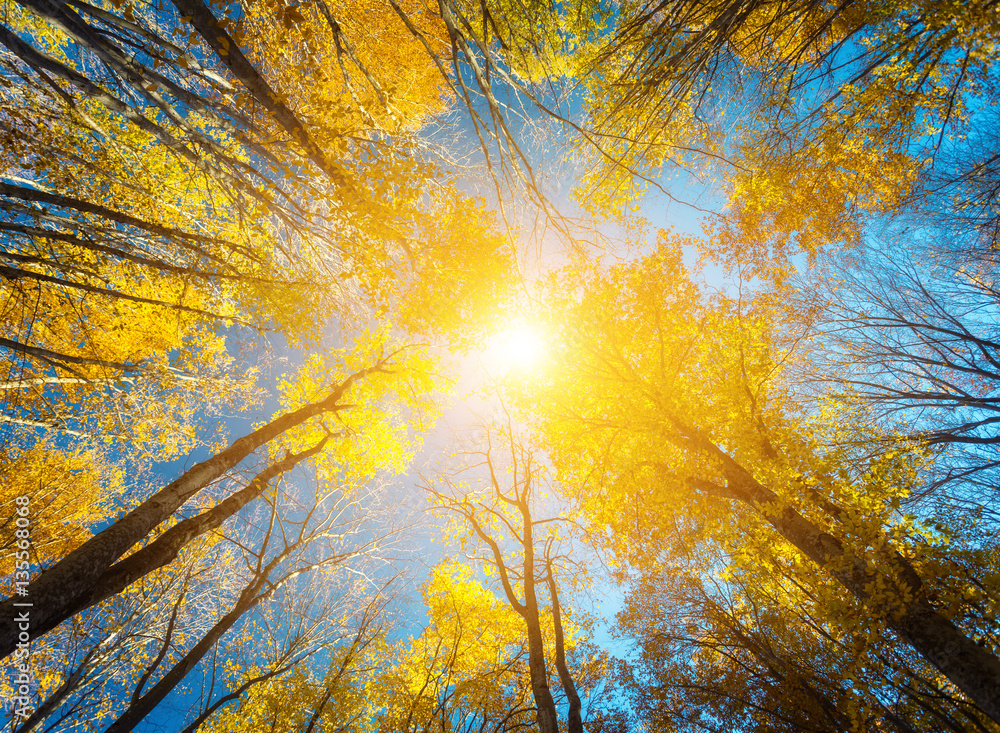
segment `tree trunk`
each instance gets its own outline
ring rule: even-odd
[[[138,369],[133,365],[65,354],[27,345],[0,336],[0,345],[13,351],[40,359],[54,366],[63,365],[62,368],[69,368],[65,365],[71,364],[100,366],[111,370],[134,371]]]
[[[719,488],[721,492],[754,508],[789,542],[830,573],[857,598],[880,608],[888,626],[906,640],[929,662],[940,671],[994,721],[1000,724],[1000,660],[970,639],[949,620],[936,611],[921,591],[919,578],[906,561],[898,557],[897,568],[883,568],[881,573],[869,570],[863,558],[850,556],[841,541],[822,530],[789,506],[776,511],[767,507],[783,506],[780,497],[762,485],[741,465],[720,449],[698,430],[677,420],[671,420],[689,442],[720,463],[729,486]],[[893,597],[889,603],[874,600],[872,592],[879,577],[888,578],[891,585],[889,591]]]
[[[568,726],[568,733],[584,733],[582,721],[582,704],[571,674],[566,663],[565,654],[565,644],[563,628],[561,621],[561,608],[558,598],[556,585],[552,569],[551,561],[548,561],[548,582],[552,606],[555,637],[555,661],[560,680],[567,697],[569,705],[567,716]]]
[[[534,554],[532,523],[526,502],[523,499],[517,502],[523,517],[523,584],[525,597],[524,610],[522,614],[527,626],[529,654],[529,668],[532,690],[537,708],[537,717],[540,733],[558,733],[558,717],[548,681],[535,585]]]
[[[181,304],[138,296],[85,283],[67,280],[28,270],[13,268],[0,264],[0,278],[14,281],[25,278],[52,284],[64,288],[68,288],[127,301],[157,306],[203,316],[217,320],[230,320],[241,325],[259,328],[231,315],[220,314]]]
[[[243,615],[269,596],[279,585],[274,585],[258,595],[261,587],[267,582],[268,567],[244,589],[235,606],[213,626],[183,658],[179,661],[146,693],[132,702],[126,710],[106,729],[105,733],[127,733],[135,728],[183,679],[223,636]]]
[[[258,474],[245,488],[221,502],[211,509],[182,521],[172,527],[154,541],[114,565],[100,578],[86,604],[76,611],[81,611],[119,593],[140,578],[172,562],[184,546],[197,537],[219,526],[243,507],[263,493],[271,480],[295,467],[300,462],[318,453],[330,439],[328,435],[318,444],[307,451],[289,456]],[[43,633],[49,629],[37,629],[37,633]]]
[[[131,702],[128,708],[106,729],[104,733],[127,733],[135,728],[184,678],[240,618],[297,576],[326,564],[337,564],[359,553],[348,552],[291,570],[275,581],[270,581],[270,576],[281,563],[302,547],[307,540],[301,537],[265,564],[260,561],[253,577],[244,588],[233,608],[214,625],[148,692]]]
[[[291,429],[318,415],[347,408],[339,402],[351,385],[371,373],[382,369],[385,359],[374,367],[357,372],[335,387],[327,398],[281,416],[249,435],[239,438],[224,450],[194,467],[144,501],[136,508],[40,574],[28,587],[27,596],[15,596],[0,603],[0,659],[16,649],[18,633],[16,604],[31,603],[30,618],[32,637],[51,629],[83,608],[115,561],[131,548],[144,540],[152,530],[165,521],[193,495],[237,465],[259,448]]]
[[[88,201],[26,187],[18,186],[0,181],[0,195],[17,200],[38,204],[46,204],[85,213],[93,214],[107,220],[128,226],[132,226],[155,235],[174,240],[220,245],[224,247],[233,245],[225,240],[206,236],[146,221]],[[0,26],[0,39],[4,38],[3,33],[10,33]],[[30,210],[37,215],[45,213],[39,210]],[[196,249],[198,253],[209,256],[204,250]],[[211,258],[225,264],[215,256]]]
[[[245,56],[236,42],[219,23],[209,8],[199,0],[172,0],[173,4],[203,38],[223,63],[252,95],[305,151],[308,157],[336,184],[346,186],[348,182],[341,167],[328,161],[322,150],[314,143],[305,126],[281,100],[281,95],[275,92]]]

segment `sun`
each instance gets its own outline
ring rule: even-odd
[[[506,352],[506,358],[515,366],[522,368],[529,368],[535,364],[543,352],[543,343],[538,334],[531,328],[525,325],[519,325],[501,334],[502,338],[502,346]]]
[[[511,369],[526,370],[530,369],[537,363],[544,352],[544,341],[539,332],[535,329],[525,324],[516,324],[489,339],[484,360],[491,371],[495,370],[505,372]]]

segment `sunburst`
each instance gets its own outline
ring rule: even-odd
[[[544,353],[544,340],[537,330],[525,324],[516,324],[492,337],[489,341],[484,357],[484,361],[489,371],[503,373],[513,369],[528,370],[537,364]]]

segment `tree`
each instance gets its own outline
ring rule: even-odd
[[[32,643],[30,666],[48,689],[31,716],[16,727],[22,733],[38,728],[61,729],[82,717],[101,729],[154,714],[159,704],[196,704],[181,716],[192,730],[257,688],[306,668],[315,669],[324,664],[326,652],[353,635],[368,644],[371,631],[381,623],[390,588],[373,589],[364,578],[381,572],[377,556],[393,545],[394,528],[378,480],[367,488],[340,486],[331,491],[318,483],[311,498],[291,476],[254,511],[243,511],[214,536],[201,536],[184,547],[177,561],[146,576],[124,592]],[[185,687],[189,697],[172,694]],[[190,695],[201,683],[197,699]]]
[[[46,507],[32,487],[31,518],[38,542],[34,559],[44,570],[26,590],[40,611],[32,616],[33,639],[71,618],[85,624],[249,512],[266,503],[275,480],[309,462],[324,480],[355,488],[389,466],[398,469],[434,409],[430,395],[437,387],[426,358],[406,349],[390,363],[378,344],[309,361],[302,377],[284,384],[287,412],[221,450],[157,492],[124,489],[112,467],[126,456],[142,465],[188,453],[203,437],[196,424],[201,412],[257,398],[253,371],[231,356],[232,340],[276,331],[293,346],[314,346],[333,317],[340,318],[345,342],[360,322],[462,341],[514,290],[512,248],[481,200],[465,194],[416,132],[448,103],[426,40],[443,49],[441,19],[408,2],[387,5],[314,3],[289,9],[249,2],[222,8],[184,0],[167,9],[126,3],[114,8],[53,0],[10,3],[0,33],[0,156],[5,174],[0,186],[0,321],[10,370],[3,374],[4,430],[18,429],[19,447],[4,454],[5,474],[52,481],[58,472],[79,477],[73,493]],[[163,641],[162,653],[184,657],[166,672],[166,660],[146,671],[166,675],[135,699],[121,726],[143,717],[241,618],[273,591],[249,592],[194,649]],[[54,706],[80,692],[95,666],[82,663],[52,699]],[[179,628],[173,641],[196,632],[180,611]],[[89,470],[77,468],[83,457],[108,461]],[[373,13],[388,33],[371,33]],[[73,529],[56,543],[63,521]],[[12,524],[3,537],[21,541]],[[24,482],[4,482],[19,492]]]
[[[331,315],[388,315],[412,330],[455,333],[504,298],[511,288],[509,247],[480,203],[451,186],[453,176],[426,158],[413,131],[444,104],[431,58],[389,7],[382,8],[393,35],[381,41],[365,31],[364,7],[342,6],[336,19],[324,2],[309,6],[307,20],[253,5],[219,21],[199,2],[187,4],[180,15],[126,4],[118,13],[84,5],[42,1],[13,6],[2,37],[6,90],[0,102],[4,166],[11,174],[0,190],[6,223],[1,228],[5,336],[1,344],[14,358],[5,385],[10,425],[99,436],[190,433],[187,417],[198,407],[243,397],[250,391],[224,347],[223,325],[280,332],[293,344],[311,344]],[[274,39],[293,28],[302,43],[283,46]],[[336,56],[341,73],[310,73]],[[432,33],[435,19],[420,15],[413,28]],[[96,413],[90,404],[111,399],[119,409]],[[328,175],[311,179],[311,164]],[[185,23],[198,32],[187,37]]]
[[[292,253],[279,242],[280,233],[269,223],[267,202],[246,195],[246,186],[222,186],[203,165],[225,156],[209,136],[192,129],[196,109],[212,118],[210,100],[198,94],[205,77],[193,68],[187,76],[195,92],[137,63],[125,70],[120,38],[107,28],[120,20],[123,36],[140,47],[155,39],[169,46],[172,53],[184,53],[151,30],[99,9],[81,5],[84,15],[63,4],[35,3],[31,13],[16,4],[12,9],[13,28],[4,30],[4,70],[11,83],[4,107],[6,167],[18,185],[4,184],[6,257],[12,260],[3,275],[27,303],[35,293],[44,298],[42,309],[8,303],[11,315],[28,319],[28,328],[41,316],[51,333],[35,333],[41,344],[5,343],[6,347],[40,359],[45,353],[25,351],[42,347],[60,366],[103,366],[113,372],[138,368],[141,362],[181,346],[190,330],[205,330],[198,316],[211,322],[257,312],[262,326],[271,321],[308,329],[309,320],[297,304],[321,306],[308,280],[295,281],[306,272],[303,261],[288,263],[299,271],[288,278],[278,258]],[[133,330],[144,314],[120,312],[143,304],[153,317],[162,312],[189,314],[181,329],[160,328],[159,342],[147,334],[138,353],[121,332],[116,342],[100,337],[123,328],[117,323],[97,324],[109,310]],[[129,88],[141,87],[133,106],[111,94],[88,76],[88,52]],[[70,324],[78,319],[91,328],[82,350],[75,344],[64,354]],[[142,85],[171,87],[185,107],[178,111]],[[165,126],[180,126],[209,157],[205,160],[170,134]],[[82,314],[66,307],[74,300],[83,300]],[[73,42],[81,49],[75,56],[66,52]],[[156,78],[136,79],[143,70]],[[147,283],[137,293],[135,281]]]
[[[693,546],[679,542],[662,548],[655,569],[631,573],[630,592],[618,620],[624,632],[639,644],[640,653],[632,656],[623,673],[632,684],[631,698],[654,730],[731,730],[828,731],[882,729],[903,733],[944,730],[993,730],[993,726],[973,705],[940,682],[939,674],[905,646],[883,645],[884,628],[863,609],[841,608],[836,618],[827,613],[819,599],[793,575],[767,564],[756,566],[728,556],[706,542]],[[944,554],[962,554],[953,548],[938,547]],[[711,571],[726,566],[725,574]]]
[[[810,356],[799,379],[861,411],[877,430],[905,434],[939,450],[934,486],[947,485],[947,493],[987,508],[993,485],[989,477],[995,467],[997,438],[993,386],[997,379],[997,339],[990,312],[997,301],[995,266],[990,255],[969,259],[961,253],[948,253],[935,241],[908,244],[890,231],[884,243],[871,243],[811,275],[804,276],[794,296],[815,314],[815,335],[811,341]],[[942,498],[944,490],[932,492]]]
[[[512,608],[474,578],[468,566],[453,562],[436,566],[421,590],[429,621],[415,638],[403,639],[385,647],[368,709],[380,731],[425,731],[445,729],[463,733],[475,731],[511,731],[532,725],[535,719],[535,705],[531,694],[523,622]]]
[[[635,3],[623,9],[613,38],[600,53],[589,78],[589,131],[580,148],[594,161],[580,188],[595,210],[613,210],[647,188],[660,169],[705,172],[721,180],[727,211],[711,225],[716,234],[706,242],[713,254],[771,280],[787,276],[791,256],[802,251],[812,256],[831,245],[858,245],[872,220],[907,208],[933,188],[935,158],[950,140],[961,141],[984,99],[993,99],[997,27],[991,2],[946,6],[924,2],[898,3],[890,8],[874,2],[824,3],[797,0],[749,4],[726,0],[694,0],[676,3]],[[973,172],[982,161],[978,153],[962,173]]]
[[[117,691],[132,689],[143,675],[147,663],[170,650],[179,618],[185,620],[185,630],[195,636],[202,630],[203,624],[200,618],[185,618],[181,612],[191,606],[204,606],[207,594],[198,585],[225,585],[218,571],[225,563],[218,564],[214,573],[209,563],[221,555],[206,550],[203,543],[184,556],[175,566],[153,575],[129,593],[102,604],[92,619],[78,619],[31,643],[30,664],[35,674],[36,688],[30,690],[27,701],[22,701],[10,711],[11,729],[21,732],[56,729],[75,719],[85,719],[97,724],[110,716],[119,701]],[[16,665],[5,665],[4,679],[13,682]],[[8,690],[12,698],[21,694],[16,688]]]
[[[372,384],[371,401],[356,405],[357,424],[347,415],[339,416],[347,437],[359,430],[386,450],[377,460],[349,448],[332,461],[343,460],[349,475],[368,477],[367,469],[376,462],[398,460],[404,449],[391,443],[407,437],[409,426],[392,427],[380,400],[396,397],[392,390],[399,388],[403,404],[424,412],[430,408],[422,391],[407,395],[403,386],[388,385],[378,377],[391,379],[387,364],[410,370],[410,389],[428,385],[421,359],[406,349],[394,361],[391,357],[374,358],[371,367],[344,373],[342,365],[358,357],[342,353],[325,362],[317,358],[299,383],[288,385],[288,400],[296,408],[232,443],[228,448],[195,466],[43,572],[28,587],[28,593],[40,609],[32,617],[32,630],[39,635],[76,613],[125,589],[129,584],[173,560],[186,542],[216,527],[265,492],[270,482],[302,461],[319,455],[334,434],[323,424],[323,418],[352,408],[343,401],[356,383]],[[167,528],[179,508],[210,483],[225,475],[262,447],[275,451],[275,443],[285,445],[284,458],[276,458],[245,487],[197,516],[186,518]],[[5,656],[15,649],[16,630],[10,622],[2,641]],[[360,350],[367,355],[381,348],[377,339]],[[331,470],[331,464],[318,460],[320,470]],[[17,601],[17,596],[4,602],[7,608]],[[373,419],[381,415],[382,424]]]
[[[567,721],[569,733],[582,733],[582,707],[577,685],[566,661],[566,642],[554,566],[559,559],[552,549],[558,535],[546,526],[566,519],[561,517],[534,518],[539,493],[544,492],[544,470],[527,443],[516,437],[509,418],[505,427],[486,426],[482,431],[482,446],[462,452],[466,465],[454,473],[424,485],[436,505],[456,515],[464,526],[459,529],[484,545],[487,572],[498,575],[507,603],[523,619],[526,629],[531,690],[536,704],[538,725],[542,733],[557,733],[559,726],[554,697],[549,687],[543,628],[549,623],[538,600],[543,583],[550,599],[554,662],[568,704]],[[484,488],[478,491],[466,485],[464,475],[479,470],[485,474],[480,480]],[[512,557],[505,546],[508,542],[516,546]],[[510,475],[509,484],[500,479],[505,473]],[[535,534],[541,528],[545,533],[540,537]],[[544,536],[544,550],[540,548]]]
[[[523,394],[535,408],[565,485],[576,486],[581,507],[603,537],[637,568],[654,562],[652,551],[671,531],[665,512],[676,511],[684,517],[683,530],[722,543],[730,555],[792,573],[839,606],[856,602],[922,655],[994,721],[1000,714],[996,707],[1000,667],[991,638],[961,627],[960,599],[934,598],[931,574],[921,572],[920,546],[894,509],[919,480],[920,450],[903,442],[867,461],[852,462],[850,454],[822,450],[822,429],[837,418],[819,413],[811,421],[790,396],[794,386],[780,378],[793,354],[779,351],[780,317],[786,304],[763,293],[747,302],[701,293],[685,275],[679,243],[664,236],[657,251],[635,264],[570,273],[553,283],[555,356],[549,371]]]
[[[18,556],[16,529],[18,514],[15,508],[4,520],[0,550],[6,555],[0,563],[0,575],[25,580],[28,576],[26,569],[30,564],[46,565],[75,548],[89,536],[89,526],[110,516],[114,509],[107,497],[118,493],[125,479],[121,469],[108,469],[104,456],[99,450],[74,449],[60,449],[49,444],[42,443],[25,448],[10,446],[0,454],[0,475],[4,480],[0,503],[6,507],[18,507],[18,497],[30,497],[31,501],[20,515],[32,529],[31,552]]]
[[[309,664],[307,660],[259,671],[254,667],[241,671],[241,684],[207,707],[184,729],[184,733],[192,733],[196,730],[217,731],[239,730],[243,727],[268,725],[277,730],[302,730],[306,733],[316,730],[347,730],[369,713],[370,697],[366,697],[365,683],[377,673],[370,661],[384,645],[387,626],[384,615],[388,597],[377,593],[350,621],[350,625],[341,638],[326,641],[325,645],[333,648],[323,673],[316,674],[322,664]]]
[[[276,501],[271,507],[258,550],[251,552],[247,564],[251,573],[242,583],[235,601],[205,634],[146,690],[137,688],[127,706],[107,729],[107,733],[130,731],[150,713],[198,664],[243,617],[277,594],[285,593],[300,578],[316,575],[322,578],[321,582],[332,583],[335,577],[329,571],[358,556],[365,554],[388,538],[388,533],[378,532],[373,537],[360,539],[359,525],[370,519],[365,512],[358,512],[360,516],[352,516],[342,504],[349,503],[342,493],[337,501],[319,495],[302,520],[282,516]],[[154,663],[147,674],[154,672]]]
[[[336,591],[349,571],[364,575],[365,570],[350,560],[385,547],[395,529],[387,522],[375,474],[380,470],[399,470],[421,421],[416,415],[400,422],[401,412],[391,410],[393,390],[413,391],[421,380],[385,375],[393,385],[380,381],[378,369],[340,381],[340,395],[352,394],[358,419],[343,414],[338,421],[341,434],[334,439],[326,427],[301,421],[297,431],[289,420],[271,451],[285,454],[248,481],[233,472],[194,500],[200,507],[166,517],[144,542],[95,581],[83,583],[84,600],[72,608],[74,622],[88,630],[84,638],[75,637],[70,644],[103,643],[107,634],[105,617],[114,616],[114,606],[146,591],[157,577],[179,572],[176,567],[193,561],[205,568],[228,568],[224,578],[202,578],[188,590],[172,601],[169,593],[153,591],[154,612],[160,619],[171,618],[161,642],[155,640],[153,623],[134,646],[152,649],[148,666],[133,671],[137,684],[129,702],[117,694],[101,696],[119,721],[112,726],[130,728],[144,717],[205,660],[219,661],[219,643],[249,623],[248,618],[276,600],[292,607],[265,630],[271,636],[300,634],[292,620],[319,612],[319,628],[345,622],[337,609]],[[341,375],[343,366],[316,358],[299,381],[286,385],[288,403],[294,405],[328,391],[323,384],[308,383]],[[307,459],[312,459],[315,487],[311,495],[296,481],[280,492],[270,485]],[[102,677],[111,670],[95,657],[72,684],[87,681],[92,693],[101,691]],[[285,661],[275,660],[276,675],[301,662],[307,639],[292,643]],[[36,647],[49,615],[32,619],[32,644]],[[205,585],[210,595],[220,595],[218,617],[204,606]],[[412,393],[406,398],[410,407],[426,411],[429,406]],[[397,354],[394,364],[416,366],[422,360]],[[368,401],[347,387],[363,382]],[[312,581],[327,592],[318,600],[308,586]],[[63,703],[55,700],[54,706],[38,706],[51,716]],[[163,508],[166,492],[162,492],[149,503]],[[127,677],[118,676],[117,690],[128,691]],[[240,686],[236,698],[261,679]],[[264,637],[243,641],[259,648]],[[89,616],[79,613],[89,605],[97,606]],[[67,696],[75,691],[70,687],[55,692]],[[38,665],[37,649],[32,651],[32,663]],[[112,522],[110,535],[122,529]],[[27,600],[36,601],[30,585]],[[78,695],[71,702],[78,707],[82,701]],[[372,589],[365,586],[362,603]],[[300,450],[295,442],[311,446]]]

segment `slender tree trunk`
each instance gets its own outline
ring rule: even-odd
[[[152,269],[182,275],[189,275],[206,280],[227,279],[278,285],[285,284],[279,281],[243,276],[239,271],[229,265],[222,264],[231,270],[227,272],[203,270],[190,266],[183,266],[135,254],[134,252],[105,245],[56,229],[0,222],[0,230],[33,239],[46,239],[62,241],[81,248],[99,252],[115,259],[125,260]],[[15,257],[23,261],[58,267],[64,266],[60,263],[35,257],[27,257],[4,251],[2,257]]]
[[[69,288],[131,302],[153,305],[203,316],[217,320],[231,320],[244,326],[252,325],[239,318],[229,315],[215,313],[177,303],[153,299],[132,295],[119,291],[55,277],[37,272],[10,267],[0,264],[0,277],[14,281],[21,279],[31,279],[41,282],[50,283],[60,287]],[[251,326],[259,330],[261,326]]]
[[[194,233],[145,221],[91,202],[27,187],[18,186],[0,181],[0,195],[17,200],[38,204],[46,204],[83,213],[93,214],[107,220],[128,226],[132,226],[155,235],[170,239],[226,246],[232,246],[232,243],[222,239],[204,236]],[[225,265],[225,262],[207,254],[203,249],[195,250]],[[0,40],[9,32],[0,25]],[[43,211],[35,211],[37,215]]]
[[[80,685],[80,681],[84,678],[86,667],[90,662],[90,654],[67,676],[62,684],[45,699],[28,718],[23,720],[16,729],[12,726],[13,733],[31,733],[42,728],[44,723]]]
[[[582,704],[573,679],[566,663],[564,634],[561,619],[561,609],[551,563],[548,562],[548,583],[552,606],[555,637],[555,661],[560,680],[567,697],[569,705],[567,716],[568,728],[568,733],[584,733],[582,721]]]
[[[104,733],[127,733],[135,728],[186,676],[240,618],[297,576],[323,565],[337,564],[359,553],[347,552],[325,560],[292,570],[275,581],[270,581],[270,576],[280,564],[307,542],[301,537],[265,564],[259,563],[254,576],[244,588],[231,610],[224,616],[148,691],[137,699],[133,699],[128,708],[106,729]]]
[[[533,695],[537,706],[537,719],[541,733],[558,733],[558,718],[554,702],[548,682],[534,576],[534,551],[531,519],[525,507],[519,507],[524,515],[523,554],[523,583],[525,598],[523,617],[527,626],[529,654],[529,670]]]
[[[537,723],[540,733],[559,733],[559,718],[548,679],[538,600],[536,562],[533,528],[537,522],[532,520],[530,504],[533,478],[529,460],[523,458],[524,448],[512,442],[511,451],[522,450],[522,460],[514,459],[516,469],[513,489],[508,493],[502,488],[489,451],[484,452],[485,463],[489,466],[490,478],[497,500],[516,508],[521,517],[521,530],[519,540],[521,547],[521,582],[524,599],[523,603],[518,599],[511,581],[512,571],[508,568],[499,544],[477,518],[476,505],[467,499],[450,504],[450,508],[462,514],[469,523],[477,536],[490,548],[508,603],[525,622],[528,642],[528,665],[532,693],[535,703]],[[565,663],[561,621],[551,571],[548,549],[546,549],[546,565],[549,575],[557,637],[557,666],[570,703],[570,733],[583,733],[580,718],[580,701]],[[502,520],[514,536],[518,535],[515,524]],[[443,494],[431,489],[438,497],[445,498]],[[495,515],[495,510],[486,509]]]
[[[304,124],[281,100],[281,95],[275,92],[245,56],[237,43],[219,23],[208,6],[198,0],[172,0],[174,5],[203,38],[219,58],[252,95],[305,151],[307,155],[331,180],[339,185],[347,185],[348,181],[339,165],[331,163],[310,136]]]
[[[99,101],[110,110],[125,117],[141,129],[154,137],[166,147],[177,152],[196,166],[200,166],[201,162],[196,153],[177,139],[161,126],[155,123],[117,97],[109,93],[77,71],[38,51],[5,26],[0,25],[0,42],[37,73],[49,73],[80,88],[87,96]]]
[[[500,547],[478,521],[474,511],[462,511],[478,536],[491,548],[505,594],[511,607],[520,615],[526,624],[529,656],[529,673],[532,691],[535,702],[537,720],[541,733],[558,733],[558,718],[553,698],[548,683],[543,642],[535,587],[533,538],[531,517],[527,502],[519,496],[517,501],[504,497],[505,501],[515,504],[521,512],[523,520],[522,551],[522,563],[524,602],[520,602],[515,594]],[[499,486],[494,476],[494,484],[500,496]]]
[[[154,89],[162,88],[179,100],[186,106],[245,142],[241,128],[254,129],[253,123],[249,119],[232,109],[204,97],[177,83],[169,76],[143,64],[134,55],[130,56],[108,38],[108,34],[89,23],[63,0],[21,0],[22,4],[28,6],[37,14],[59,28],[77,43],[91,51],[123,80],[132,85],[138,95],[160,109],[175,124],[193,138],[216,154],[225,157],[225,152],[218,148],[215,142],[190,125],[186,119]],[[105,12],[102,19],[125,32],[124,20]],[[218,114],[216,108],[222,106],[235,120],[230,120]],[[254,148],[259,153],[262,149]]]
[[[31,346],[5,338],[0,337],[0,345],[13,351],[38,358],[50,364],[58,363],[64,365],[73,364],[98,366],[113,370],[136,371],[136,366],[123,363],[113,362],[70,355],[52,351],[38,347]]]
[[[0,382],[0,391],[7,390],[22,390],[37,386],[54,385],[84,384],[93,386],[100,385],[118,385],[123,384],[134,385],[137,379],[130,377],[97,377],[93,378],[75,377],[33,377],[22,379]],[[39,426],[46,426],[42,422]]]
[[[46,430],[58,431],[66,435],[70,435],[76,437],[89,437],[90,433],[78,431],[67,427],[59,422],[53,421],[49,422],[19,418],[12,417],[4,414],[0,414],[0,423],[8,423],[29,428],[42,428]]]
[[[213,626],[183,658],[179,661],[147,692],[137,699],[133,700],[127,709],[106,729],[105,733],[127,733],[135,728],[181,681],[221,638],[243,615],[272,594],[278,586],[272,586],[262,593],[258,593],[267,580],[267,575],[274,565],[269,565],[244,590],[234,607]]]
[[[288,456],[281,461],[270,466],[256,476],[246,487],[209,510],[179,522],[154,541],[112,566],[97,582],[92,594],[77,612],[96,604],[119,593],[140,578],[172,562],[183,547],[197,537],[217,527],[265,491],[270,481],[292,469],[301,462],[319,453],[329,440],[328,435],[319,444],[304,452]]]
[[[259,448],[291,429],[316,416],[349,407],[338,403],[351,385],[371,373],[382,370],[385,359],[376,366],[353,374],[333,389],[327,398],[279,417],[256,431],[233,442],[229,447],[191,469],[143,502],[125,516],[89,540],[38,576],[28,587],[26,596],[15,596],[0,603],[0,658],[7,656],[17,648],[19,628],[15,618],[22,607],[13,604],[31,603],[30,618],[32,638],[54,627],[84,608],[102,579],[119,557],[146,538],[150,532],[167,519],[193,495],[237,465]]]
[[[230,703],[238,700],[249,689],[255,685],[281,675],[295,665],[288,665],[267,672],[249,679],[234,690],[224,695],[202,711],[190,724],[183,729],[180,733],[196,733],[200,726],[212,716],[216,711]]]

